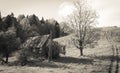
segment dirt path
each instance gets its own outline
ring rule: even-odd
[[[113,47],[112,48],[109,46],[109,48],[110,48],[108,52],[109,52],[109,54],[107,54],[106,55],[104,54],[103,56],[101,56],[101,59],[100,56],[98,56],[95,58],[97,60],[96,62],[97,64],[95,64],[95,62],[94,62],[93,68],[94,70],[91,73],[120,73],[120,69],[119,66],[120,66],[119,60],[120,61],[120,58],[119,58],[120,57],[120,53],[119,52],[120,52],[120,48],[119,48],[119,45],[113,45]],[[104,50],[103,51],[104,53],[107,53],[107,52],[105,52]],[[97,60],[99,58],[99,60]],[[106,48],[107,51],[107,48]],[[94,67],[96,67],[94,68]],[[107,43],[107,42],[106,42]],[[108,46],[108,45],[107,46]],[[111,50],[110,50],[111,49]],[[100,55],[100,54],[99,55]],[[96,66],[95,65],[96,65]]]
[[[108,72],[109,73],[119,73],[119,49],[115,44],[112,49],[114,49],[113,53],[114,51],[113,55],[113,59],[112,57],[111,60],[110,66]]]

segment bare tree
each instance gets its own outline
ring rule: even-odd
[[[110,43],[113,54],[114,57],[115,55],[115,50],[117,55],[118,50],[117,47],[117,45],[119,45],[120,39],[119,35],[120,37],[119,29],[111,29],[113,30],[105,31],[104,35],[109,43]]]
[[[94,27],[96,22],[97,16],[97,15],[95,11],[90,8],[90,6],[88,6],[87,1],[83,0],[79,0],[81,1],[76,1],[74,4],[74,9],[73,13],[69,16],[68,17],[68,21],[72,26],[74,29],[76,33],[77,39],[72,40],[74,41],[74,45],[79,49],[80,49],[80,54],[82,57],[83,53],[83,48],[87,45],[85,44],[89,44],[95,41],[96,40],[95,36],[96,38],[96,33],[94,28],[93,25]]]

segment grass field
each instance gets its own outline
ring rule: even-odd
[[[70,35],[65,37],[60,38],[61,42],[62,43],[67,45],[66,52],[67,52],[66,55],[61,55],[61,59],[60,57],[59,59],[54,61],[53,63],[53,61],[49,63],[48,64],[47,60],[43,62],[37,61],[38,60],[34,61],[33,61],[29,63],[25,66],[19,66],[21,65],[16,66],[14,62],[16,59],[15,57],[11,57],[10,60],[9,66],[7,65],[1,65],[0,68],[0,73],[108,73],[111,61],[110,61],[112,54],[111,46],[109,42],[105,39],[101,39],[98,41],[98,45],[97,45],[93,48],[85,48],[84,51],[84,56],[79,56],[79,49],[77,49],[73,46],[74,45],[70,43],[70,39],[72,35]]]

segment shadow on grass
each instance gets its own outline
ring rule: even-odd
[[[118,58],[118,60],[120,61],[120,57],[117,56],[107,55],[107,56],[105,56],[103,55],[103,56],[95,56],[95,57],[91,57],[91,58],[93,58],[93,59],[99,59],[99,60],[111,60],[112,59],[115,60],[116,58]],[[89,57],[90,57],[90,56]]]
[[[68,57],[60,57],[60,58],[49,63],[49,62],[45,60],[46,61],[41,62],[40,60],[32,60],[28,61],[26,66],[31,67],[45,67],[50,68],[48,67],[53,68],[69,68],[67,69],[71,68],[67,66],[66,63],[70,63],[83,64],[93,64],[94,61],[93,58],[89,58],[88,56],[88,58],[82,57],[84,58],[80,58]],[[21,65],[19,61],[12,61],[14,62],[10,62],[9,61],[8,66],[21,66]]]
[[[52,61],[53,62],[49,62],[47,61],[41,62],[38,60],[31,60],[30,62],[29,60],[25,66],[32,67],[41,67],[45,68],[43,67],[50,68],[70,68],[68,66],[61,64],[57,64]],[[21,66],[19,62],[17,61],[13,61],[15,62],[11,62],[7,65],[10,66]]]
[[[72,63],[85,64],[93,64],[93,59],[87,58],[80,58],[68,57],[62,57],[57,60],[56,61],[56,62],[67,63]]]

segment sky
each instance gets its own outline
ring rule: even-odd
[[[45,17],[43,18],[48,19],[53,18],[60,22],[64,20],[63,18],[72,13],[73,6],[72,3],[76,0],[0,0],[0,10],[2,14],[2,16],[5,16],[11,13],[12,11],[16,17],[20,14],[30,15],[33,14],[37,15],[41,20],[41,17]],[[120,0],[88,0],[89,5],[97,12],[99,16],[98,21],[98,25],[97,25],[98,27],[115,26],[120,26]]]

